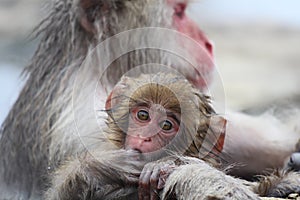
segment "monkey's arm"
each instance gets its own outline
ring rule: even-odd
[[[138,159],[139,156],[137,152],[121,150],[114,150],[112,151],[103,151],[94,155],[87,154],[71,161],[67,163],[55,173],[50,189],[45,193],[45,199],[81,199],[79,200],[88,199],[101,199],[126,198],[134,199],[137,198],[137,186],[140,172],[144,164]]]
[[[189,160],[190,164],[183,165],[178,167],[175,171],[171,173],[166,182],[165,187],[162,194],[162,199],[173,199],[175,198],[179,200],[188,199],[223,199],[221,200],[230,199],[234,199],[238,200],[242,199],[257,200],[259,199],[257,195],[251,191],[250,187],[245,185],[246,182],[239,179],[234,178],[212,167],[203,161],[198,159],[188,158],[184,158]]]
[[[285,160],[295,149],[295,145],[300,137],[300,133],[295,132],[292,130],[281,121],[272,116],[267,114],[260,116],[252,116],[234,112],[229,112],[226,117],[227,121],[227,126],[224,147],[221,155],[225,160],[229,162],[229,165],[233,164],[237,165],[229,172],[232,174],[241,177],[250,178],[254,175],[260,175],[264,173],[269,169],[273,169],[282,168]]]

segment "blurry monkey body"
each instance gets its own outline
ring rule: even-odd
[[[46,199],[68,199],[77,197],[81,199],[116,199],[136,199],[139,195],[139,199],[147,199],[150,191],[158,191],[150,196],[158,200],[159,189],[163,188],[163,182],[167,180],[165,176],[175,170],[177,165],[194,161],[190,158],[181,160],[181,155],[197,157],[195,163],[201,163],[198,159],[208,157],[217,160],[217,155],[222,149],[225,133],[226,120],[216,114],[210,104],[210,99],[192,87],[184,77],[171,74],[158,73],[143,75],[136,78],[123,77],[113,90],[106,103],[106,107],[108,114],[106,134],[110,142],[103,144],[89,153],[82,153],[78,162],[76,156],[60,168],[53,177],[52,186],[45,195]],[[205,154],[213,151],[215,157]],[[157,184],[153,188],[153,181]],[[206,145],[201,146],[205,141]],[[200,150],[206,148],[204,152]]]
[[[235,176],[252,179],[254,175],[259,175],[271,172],[275,169],[281,169],[284,165],[284,161],[289,158],[292,152],[297,151],[295,144],[299,137],[299,133],[286,125],[281,121],[275,117],[268,113],[266,113],[260,116],[251,116],[241,113],[237,113],[231,112],[226,118],[228,122],[227,124],[226,135],[223,151],[221,157],[231,164],[234,163],[235,165],[230,173],[234,174]],[[294,118],[294,116],[290,116],[285,119]]]

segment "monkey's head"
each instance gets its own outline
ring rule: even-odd
[[[197,63],[194,67],[189,67],[185,65],[176,65],[172,62],[172,66],[182,73],[195,86],[203,91],[207,88],[211,81],[214,70],[213,53],[213,44],[199,28],[197,24],[187,16],[186,11],[189,1],[187,0],[131,0],[79,0],[79,22],[83,30],[100,42],[124,31],[132,30],[137,28],[156,27],[162,27],[178,31],[178,38],[169,39],[174,45],[186,50]],[[129,42],[131,46],[133,42],[144,43],[149,47],[153,47],[154,40],[158,40],[162,43],[166,38],[163,32],[156,37],[151,37],[151,40],[147,41],[147,30],[146,33],[134,37],[134,40]],[[112,75],[109,78],[114,80],[115,76],[118,81],[123,73],[116,75],[117,71],[114,67]],[[185,41],[185,37],[191,38],[197,45],[190,45]],[[131,69],[130,65],[126,68],[123,61],[121,66],[127,70]],[[133,67],[144,63],[136,63]],[[160,56],[154,56],[156,60]],[[142,60],[141,56],[137,57]]]
[[[108,98],[106,105],[108,113],[108,125],[109,129],[108,134],[109,139],[120,148],[133,149],[144,153],[148,153],[156,151],[183,153],[190,156],[203,157],[202,153],[210,153],[214,154],[221,151],[224,139],[226,120],[216,114],[210,104],[210,99],[205,95],[196,90],[186,79],[181,76],[172,74],[159,73],[157,74],[143,74],[136,78],[132,78],[124,76],[114,89]]]

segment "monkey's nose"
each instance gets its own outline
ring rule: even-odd
[[[143,141],[144,142],[151,142],[152,138],[151,140],[151,137],[144,137],[140,135],[139,134],[139,139]]]

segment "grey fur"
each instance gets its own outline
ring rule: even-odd
[[[237,179],[225,174],[224,172],[220,171],[203,161],[194,159],[190,162],[190,158],[185,158],[186,162],[187,161],[191,163],[178,167],[169,177],[167,181],[162,195],[162,199],[173,199],[173,198],[181,200],[190,199],[190,200],[194,199],[201,200],[199,199],[208,200],[240,200],[244,199],[253,200],[257,200],[259,199],[258,195],[254,194],[248,186],[244,185],[244,181]]]
[[[98,149],[96,153],[92,156],[89,154],[85,154],[67,163],[57,170],[53,176],[52,186],[46,193],[43,199],[55,200],[66,199],[101,199],[105,200],[114,199],[137,199],[137,188],[136,184],[138,181],[138,176],[144,164],[145,163],[135,158],[138,156],[138,152],[131,152],[123,150],[103,150]]]

